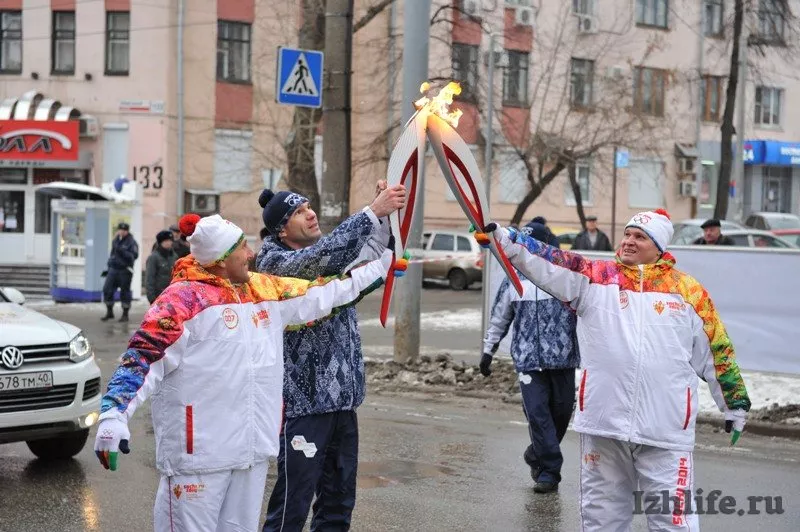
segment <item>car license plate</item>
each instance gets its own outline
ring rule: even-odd
[[[4,374],[0,375],[0,393],[5,392],[44,388],[49,388],[53,386],[52,371],[41,371],[39,372],[16,374]]]

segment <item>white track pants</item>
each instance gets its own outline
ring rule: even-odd
[[[263,461],[246,470],[235,470],[206,474],[174,476],[170,477],[162,476],[156,496],[154,512],[154,528],[156,532],[254,532],[258,530],[268,466],[268,461]]]
[[[581,434],[581,462],[580,495],[582,532],[627,532],[631,530],[634,510],[647,514],[648,527],[650,531],[700,531],[697,514],[683,514],[691,504],[685,498],[691,498],[694,492],[693,453],[686,451],[675,451],[644,445],[634,444],[613,439]],[[678,513],[673,516],[676,506]]]

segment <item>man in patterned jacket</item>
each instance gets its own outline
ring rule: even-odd
[[[511,355],[518,373],[524,412],[529,424],[530,444],[522,456],[531,469],[535,493],[546,493],[557,490],[561,477],[560,473],[563,461],[560,445],[568,427],[575,401],[575,371],[581,363],[576,332],[577,316],[572,309],[523,277],[521,279],[524,291],[521,297],[511,288],[507,277],[500,286],[492,310],[490,323],[484,337],[484,352],[481,359],[480,370],[485,377],[491,374],[490,363],[501,341],[512,327]],[[557,240],[543,224],[531,222],[520,231],[540,241],[558,245]]]
[[[582,368],[573,427],[580,435],[581,457],[580,495],[582,532],[628,531],[632,526],[634,498],[642,494],[645,505],[655,504],[656,511],[646,510],[649,530],[699,530],[698,517],[687,501],[694,493],[694,451],[699,379],[704,381],[725,419],[725,432],[733,432],[730,444],[735,444],[744,428],[751,403],[736,360],[733,345],[707,291],[697,280],[675,268],[676,259],[666,250],[674,231],[668,212],[661,209],[635,214],[626,226],[614,261],[590,260],[578,254],[561,250],[513,230],[490,224],[484,230],[493,232],[512,264],[538,286],[575,309],[581,324],[578,332],[581,346]]]
[[[356,311],[350,307],[330,318],[306,327],[287,331],[284,336],[284,394],[285,416],[281,432],[278,466],[279,476],[269,500],[264,531],[299,531],[303,529],[312,501],[315,497],[311,530],[348,530],[355,501],[358,448],[358,430],[356,408],[363,402],[365,391],[364,367]],[[401,186],[387,188],[385,182],[378,182],[378,195],[371,205],[346,219],[328,235],[322,236],[316,215],[305,197],[295,193],[264,191],[259,199],[263,212],[263,222],[269,233],[256,260],[257,271],[310,280],[343,272],[353,263],[378,257],[388,245],[389,224],[387,219],[380,220],[404,205],[405,189]]]

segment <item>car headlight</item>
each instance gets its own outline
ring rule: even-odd
[[[70,350],[70,360],[74,362],[79,362],[85,360],[93,354],[92,345],[83,333],[79,333],[69,344]]]

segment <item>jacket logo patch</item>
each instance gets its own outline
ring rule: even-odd
[[[222,318],[224,323],[227,328],[232,329],[236,328],[238,326],[239,320],[238,314],[231,308],[225,308],[222,312]]]
[[[257,312],[255,312],[251,315],[251,319],[253,323],[256,328],[261,327],[267,328],[270,323],[270,318],[269,313],[266,309],[262,309]]]
[[[591,468],[595,468],[599,465],[600,455],[597,451],[591,451],[583,455],[583,460],[584,464]]]
[[[186,500],[194,500],[202,498],[204,492],[206,488],[205,484],[197,484],[194,483],[190,484],[183,484],[183,490],[186,495]]]
[[[624,291],[620,291],[619,296],[620,304],[620,308],[623,309],[627,308],[629,305],[629,297],[627,291],[622,290]]]
[[[317,448],[314,442],[307,442],[303,435],[296,435],[291,441],[292,448],[296,451],[302,451],[306,458],[313,458],[317,452]]]
[[[178,484],[174,486],[173,490],[173,494],[174,494],[176,499],[180,499],[180,498],[182,494],[182,489],[180,484]]]
[[[662,314],[665,308],[665,305],[663,301],[660,300],[655,303],[653,307],[654,309],[659,315]]]

